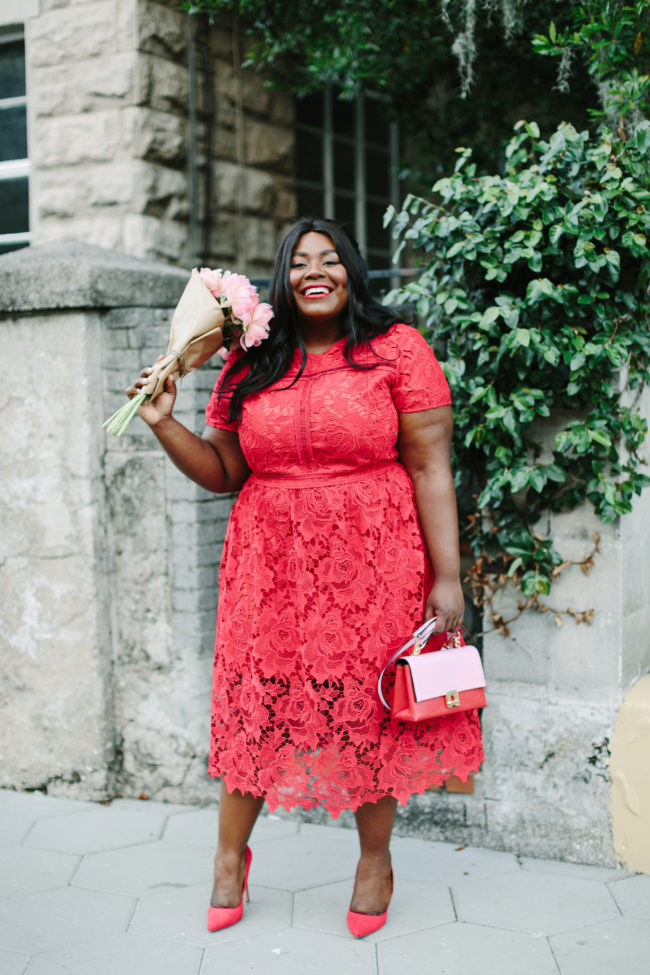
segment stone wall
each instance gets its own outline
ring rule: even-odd
[[[239,68],[243,57],[239,34],[230,21],[209,28],[204,17],[196,17],[192,58],[188,59],[188,17],[175,0],[41,0],[40,14],[25,23],[26,38],[29,140],[32,171],[30,186],[31,227],[35,244],[68,236],[117,251],[183,266],[198,264],[233,267],[255,275],[268,275],[280,233],[295,211],[293,184],[293,106],[291,96],[265,89],[261,75]],[[191,126],[190,82],[193,86],[196,126]]]
[[[217,593],[217,566],[231,499],[203,493],[173,468],[139,418],[121,440],[103,434],[100,422],[123,402],[123,391],[144,365],[166,349],[171,315],[188,273],[140,262],[71,241],[13,253],[0,259],[0,341],[12,364],[12,382],[3,384],[0,511],[1,674],[0,785],[94,798],[145,793],[178,801],[208,801],[216,792],[206,773],[209,732],[209,693]],[[176,414],[191,428],[203,429],[202,412],[216,377],[217,362],[183,380]]]

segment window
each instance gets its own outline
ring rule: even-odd
[[[21,31],[0,32],[0,254],[28,245],[30,240],[29,227],[29,164],[27,144],[25,56],[24,39]]]
[[[398,123],[386,121],[381,113],[378,99],[362,92],[352,101],[343,101],[336,96],[332,86],[327,86],[324,91],[298,100],[296,104],[296,164],[298,211],[301,216],[317,215],[335,219],[352,227],[368,265],[378,270],[391,267],[391,242],[389,232],[382,228],[383,214],[389,203],[399,204],[399,146]]]

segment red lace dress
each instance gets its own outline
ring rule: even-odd
[[[424,603],[433,582],[432,570],[420,529],[411,479],[397,459],[398,413],[424,410],[451,403],[446,379],[429,346],[412,326],[396,325],[372,342],[376,355],[366,349],[357,359],[376,366],[370,371],[355,370],[344,360],[342,339],[323,354],[309,354],[305,372],[294,386],[286,388],[299,369],[299,352],[282,381],[245,399],[240,423],[227,422],[228,400],[216,398],[226,367],[206,410],[207,423],[221,429],[236,430],[251,473],[233,507],[222,556],[212,704],[211,775],[222,777],[228,788],[266,797],[269,808],[323,805],[334,815],[391,793],[404,805],[408,798],[454,773],[463,779],[480,765],[483,755],[477,714],[469,711],[418,726],[392,721],[378,699],[377,678],[382,665],[422,621]]]

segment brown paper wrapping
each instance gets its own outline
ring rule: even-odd
[[[151,402],[163,391],[166,378],[171,375],[175,380],[199,367],[224,346],[224,317],[220,305],[201,280],[195,269],[186,286],[172,317],[168,353],[153,366],[153,371],[142,391],[150,396]]]

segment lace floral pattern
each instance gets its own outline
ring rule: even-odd
[[[265,796],[270,808],[325,805],[333,815],[391,793],[401,802],[454,774],[464,779],[483,760],[477,713],[466,712],[416,727],[392,721],[378,701],[377,676],[385,661],[422,620],[423,604],[434,579],[416,513],[412,483],[397,459],[398,412],[427,409],[449,403],[449,390],[431,350],[413,328],[401,325],[372,342],[376,354],[363,352],[378,367],[364,373],[348,367],[340,341],[323,355],[310,355],[304,375],[287,390],[299,360],[276,386],[247,398],[239,425],[227,421],[227,399],[214,393],[205,416],[212,425],[237,431],[252,473],[233,508],[222,557],[214,678],[210,773],[225,779],[226,787]]]

